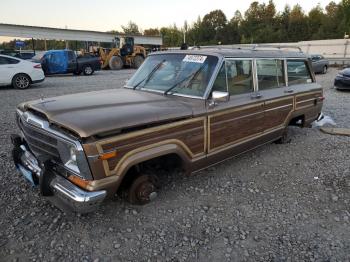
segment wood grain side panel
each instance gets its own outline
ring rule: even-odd
[[[229,110],[226,112],[220,112],[209,116],[209,152],[230,144],[260,132],[262,131],[262,126],[264,118],[263,107],[263,103],[258,103],[241,110]]]
[[[283,98],[267,101],[266,101],[264,110],[265,114],[265,121],[264,126],[265,130],[266,130],[280,126],[284,125],[287,119],[293,110],[294,106],[294,97],[286,97],[288,98]]]
[[[122,158],[131,151],[143,147],[167,140],[176,140],[182,146],[184,146],[190,158],[193,158],[199,156],[204,155],[206,148],[206,124],[205,118],[198,118],[191,121],[185,121],[181,123],[160,126],[157,128],[152,128],[143,132],[136,132],[129,134],[126,136],[121,136],[113,140],[101,144],[101,148],[104,153],[113,150],[117,150],[117,157],[107,160],[108,170],[113,170]]]
[[[322,96],[322,91],[316,91],[316,92],[301,94],[296,95],[296,101],[298,104],[298,102],[310,99],[315,99]]]

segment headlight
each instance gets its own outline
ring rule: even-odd
[[[341,73],[338,73],[337,76],[339,77],[343,77],[345,76]]]
[[[64,163],[65,166],[76,173],[80,174],[80,170],[77,163],[77,151],[75,147],[73,146],[71,146],[69,150],[70,154],[68,161]]]
[[[84,152],[81,147],[77,147],[77,145],[69,143],[67,143],[63,141],[58,141],[57,147],[59,152],[62,164],[69,170],[76,174],[85,179],[90,179],[91,177],[90,169],[89,168]]]

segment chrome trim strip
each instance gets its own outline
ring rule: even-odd
[[[264,112],[267,112],[280,109],[292,106],[293,108],[293,104],[286,104],[288,105],[284,105],[282,106],[276,107],[269,109],[264,110]]]

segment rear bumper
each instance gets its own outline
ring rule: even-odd
[[[92,212],[97,209],[99,205],[103,202],[107,195],[107,190],[92,191],[92,192],[83,190],[59,174],[52,170],[51,165],[46,166],[38,160],[35,157],[27,148],[24,143],[21,143],[21,137],[14,135],[12,139],[14,145],[13,152],[13,158],[16,166],[20,174],[21,174],[34,186],[39,186],[42,195],[49,196],[49,199],[60,208],[68,209],[75,212],[82,213]]]
[[[35,84],[43,82],[45,80],[45,76],[43,79],[35,80],[32,81],[32,84]]]

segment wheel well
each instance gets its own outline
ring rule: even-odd
[[[296,126],[303,127],[305,123],[305,117],[304,115],[301,115],[297,116],[291,119],[289,123],[289,126]]]
[[[133,180],[137,175],[141,173],[148,174],[159,175],[159,170],[165,170],[169,171],[177,168],[184,168],[184,162],[181,157],[174,153],[170,153],[165,155],[154,158],[137,164],[129,168],[125,174],[122,180],[118,189],[118,193],[124,189],[128,188]]]
[[[13,83],[14,78],[19,75],[25,75],[29,78],[30,82],[31,83],[32,83],[32,79],[31,78],[28,74],[24,73],[18,73],[14,75],[11,82]]]

